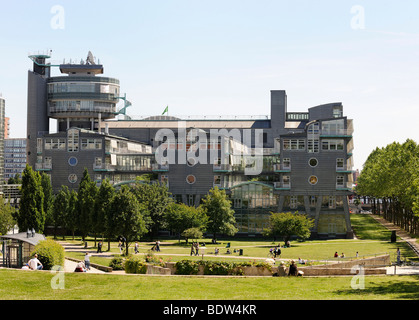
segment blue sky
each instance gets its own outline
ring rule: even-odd
[[[170,115],[270,115],[270,90],[287,90],[289,111],[305,111],[310,107],[325,103],[343,102],[345,115],[354,120],[355,168],[361,169],[369,153],[376,147],[382,147],[394,141],[404,142],[408,137],[419,143],[419,2],[415,0],[393,1],[356,0],[282,1],[219,0],[93,1],[66,0],[42,1],[26,0],[0,3],[0,58],[3,63],[0,72],[0,91],[6,100],[6,116],[11,118],[11,137],[26,137],[27,70],[32,68],[28,53],[52,49],[52,61],[85,59],[89,50],[104,64],[105,75],[121,79],[121,90],[133,104],[127,111],[132,115],[160,115],[168,104]],[[50,10],[57,4],[64,10],[63,29],[54,29],[50,22],[57,16]],[[353,6],[360,6],[364,11],[363,28],[354,28],[354,19],[359,17],[359,11],[351,12]]]

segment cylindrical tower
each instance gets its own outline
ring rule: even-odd
[[[61,132],[73,127],[97,131],[99,128],[99,122],[104,119],[114,118],[119,97],[120,91],[119,80],[112,78],[95,76],[103,73],[103,66],[94,64],[61,64],[60,69],[61,73],[69,74],[67,76],[49,77],[47,86],[48,116],[57,120],[57,131]]]

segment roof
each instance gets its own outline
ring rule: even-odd
[[[25,232],[19,232],[21,233],[13,234],[9,234],[1,236],[0,237],[0,238],[7,239],[19,240],[20,241],[29,243],[35,246],[36,245],[41,241],[44,240],[46,240],[45,236],[43,234],[35,233],[35,235],[33,236],[27,237],[27,233]]]

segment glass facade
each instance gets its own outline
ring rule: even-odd
[[[245,183],[247,184],[240,185],[231,189],[231,199],[235,213],[236,225],[240,232],[249,233],[260,233],[268,227],[269,222],[270,212],[274,212],[278,210],[278,199],[279,195],[274,193],[272,186],[266,185],[259,183]]]

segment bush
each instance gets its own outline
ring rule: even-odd
[[[126,273],[137,274],[146,274],[147,270],[147,264],[140,260],[140,258],[134,257],[127,259],[124,264],[124,268]]]
[[[121,257],[115,257],[110,261],[109,266],[114,270],[124,270],[124,259]]]
[[[53,240],[47,239],[48,240],[43,240],[39,242],[31,253],[31,256],[38,255],[38,258],[42,264],[44,270],[51,270],[53,266],[58,265],[64,267],[65,253],[64,248],[59,244]]]
[[[181,275],[195,275],[199,272],[198,271],[199,266],[197,262],[190,260],[183,260],[176,262],[175,266],[176,268],[176,274]]]

